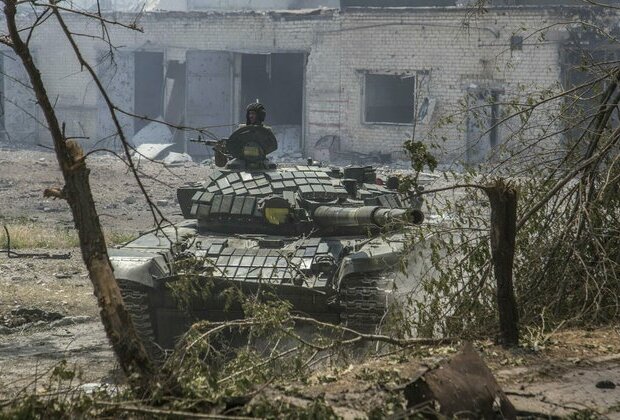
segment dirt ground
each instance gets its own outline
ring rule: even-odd
[[[0,145],[0,219],[25,219],[61,227],[73,227],[68,205],[63,201],[43,198],[43,189],[62,186],[62,177],[53,153],[42,148],[22,149],[14,149]],[[91,185],[97,205],[102,225],[113,231],[133,234],[151,228],[153,220],[146,202],[125,163],[112,155],[101,154],[88,157],[88,165],[91,170]],[[146,189],[155,201],[162,200],[159,206],[164,214],[174,219],[180,212],[176,204],[176,188],[184,182],[194,180],[204,180],[213,169],[209,166],[189,163],[183,166],[168,168],[160,164],[142,160],[138,165]]]
[[[40,374],[64,359],[83,372],[82,382],[110,381],[117,374],[116,363],[98,318],[97,304],[77,244],[70,212],[67,202],[43,198],[44,188],[62,187],[62,178],[53,153],[42,148],[16,149],[0,143],[0,224],[7,226],[14,245],[18,245],[20,228],[27,226],[21,236],[27,235],[31,232],[47,231],[62,238],[42,238],[68,243],[69,248],[36,249],[12,248],[17,254],[29,253],[70,254],[69,259],[29,258],[8,258],[6,252],[0,252],[0,394],[16,392]],[[109,242],[122,242],[152,228],[153,219],[146,202],[125,163],[109,155],[98,155],[87,158],[91,172],[91,183],[103,227]],[[142,161],[138,165],[146,189],[164,214],[173,222],[181,219],[176,200],[176,188],[188,180],[203,180],[212,170],[210,166],[191,164],[169,168],[157,163]],[[6,235],[1,231],[0,250],[6,247]]]
[[[71,253],[69,259],[25,258],[8,258],[6,252],[0,252],[0,399],[14,394],[62,360],[82,371],[81,382],[86,383],[114,382],[119,376],[115,360],[98,319],[96,301],[76,244],[60,249],[16,249],[17,252],[64,254]],[[490,343],[475,343],[515,405],[523,410],[561,416],[588,409],[608,418],[620,418],[620,329],[602,329],[591,331],[562,331],[550,336],[530,332],[526,334],[527,348],[506,351]],[[71,233],[72,225],[70,213],[66,202],[43,199],[44,188],[63,186],[53,153],[43,149],[14,149],[0,145],[0,222],[10,229],[19,224],[31,224],[35,228]],[[88,164],[91,169],[91,181],[102,223],[107,233],[117,240],[134,236],[151,228],[153,220],[145,201],[123,162],[113,157],[98,155],[89,157]],[[170,169],[151,162],[141,162],[140,167],[146,188],[165,214],[173,221],[181,219],[175,196],[175,189],[187,180],[203,180],[213,168],[192,163]],[[452,351],[439,348],[428,352]]]

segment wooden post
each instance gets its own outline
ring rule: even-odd
[[[499,316],[500,331],[499,342],[505,346],[517,346],[519,342],[518,311],[513,284],[513,265],[515,248],[516,228],[517,190],[502,180],[498,180],[493,185],[484,188],[490,201],[491,211],[491,230],[490,234],[492,261],[497,288],[497,301]]]

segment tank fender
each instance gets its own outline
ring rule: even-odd
[[[369,244],[365,245],[362,249],[343,258],[338,275],[338,287],[340,287],[342,280],[351,274],[367,272],[389,271],[398,269],[402,251],[402,242],[395,242],[393,243]]]
[[[168,262],[164,255],[158,254],[146,254],[142,253],[141,255],[116,255],[110,257],[114,272],[115,278],[135,282],[148,287],[153,288],[157,286],[156,279],[169,276],[171,272]]]

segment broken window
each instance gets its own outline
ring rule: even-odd
[[[366,74],[364,84],[364,122],[369,123],[386,123],[409,124],[413,122],[414,105],[415,77],[410,76],[373,74]]]

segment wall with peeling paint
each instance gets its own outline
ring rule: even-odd
[[[411,136],[413,130],[411,125],[363,123],[363,97],[364,75],[368,73],[407,75],[417,79],[417,99],[430,98],[435,101],[433,114],[426,124],[419,124],[415,131],[416,138],[437,144],[444,150],[443,161],[454,159],[467,160],[467,117],[464,113],[463,104],[469,89],[475,86],[502,91],[504,100],[518,93],[521,86],[531,89],[542,89],[554,86],[560,78],[560,66],[558,58],[559,42],[529,43],[520,51],[510,51],[510,39],[515,31],[533,31],[541,26],[543,21],[553,21],[553,15],[542,9],[510,11],[493,10],[475,20],[470,27],[463,27],[464,12],[411,9],[400,13],[397,18],[389,11],[368,12],[363,10],[348,12],[340,30],[330,36],[339,38],[338,43],[344,46],[340,57],[339,126],[339,134],[349,149],[398,151],[403,141]],[[450,122],[442,120],[453,115]]]
[[[340,6],[339,0],[186,0],[188,5],[188,10],[256,10],[254,11],[276,10],[309,9],[321,7],[336,8]]]
[[[533,30],[559,19],[552,10],[541,8],[492,9],[464,28],[465,10],[454,8],[378,10],[357,9],[345,12],[324,9],[304,12],[164,12],[143,14],[138,22],[145,31],[139,32],[110,26],[111,39],[121,57],[136,50],[164,52],[165,60],[176,60],[182,63],[195,51],[242,53],[303,53],[307,55],[305,77],[302,139],[305,153],[312,154],[316,142],[324,136],[340,136],[343,150],[363,152],[400,152],[402,141],[413,133],[411,124],[364,123],[364,74],[394,74],[416,78],[419,96],[431,99],[434,112],[415,128],[416,137],[426,141],[439,140],[441,148],[440,160],[466,159],[467,125],[459,106],[473,88],[495,89],[508,97],[524,86],[546,88],[559,81],[558,51],[561,34],[552,35],[543,43],[525,43],[520,51],[510,50],[510,38],[515,32]],[[80,70],[63,36],[50,18],[32,40],[45,79],[72,131],[70,135],[88,135],[91,139],[88,144],[95,145],[111,126],[102,109],[100,97],[86,73]],[[105,43],[82,37],[79,41],[85,55],[97,68],[108,84],[113,97],[129,112],[133,112],[131,63],[120,57],[113,72],[103,59],[107,50]],[[100,33],[100,25],[79,16],[66,16],[73,31],[84,33]],[[135,15],[116,13],[113,18],[130,23]],[[452,113],[457,116],[452,123],[431,129]],[[38,140],[45,140],[45,129],[38,128]],[[235,67],[231,62],[231,71],[234,77]]]

